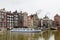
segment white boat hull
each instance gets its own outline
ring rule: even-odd
[[[37,31],[36,30],[34,31],[18,31],[14,30],[16,31],[12,31],[10,32],[14,32],[42,32],[37,30]]]
[[[19,30],[15,29],[14,31],[13,29],[9,31],[14,32],[41,32],[41,30],[25,30],[27,29],[23,30]]]

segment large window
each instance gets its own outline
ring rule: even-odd
[[[16,17],[18,17],[18,15],[13,15]]]

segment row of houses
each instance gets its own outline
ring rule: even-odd
[[[17,12],[17,10],[13,12],[9,11],[6,11],[4,7],[3,9],[0,9],[0,28],[4,27],[5,28],[24,28],[22,27],[27,28],[35,28],[40,27],[47,28],[55,26],[53,27],[58,26],[60,26],[60,16],[59,15],[55,15],[54,18],[54,20],[49,19],[48,16],[46,16],[41,19],[39,19],[37,13],[33,14],[32,14],[28,16],[28,13],[26,12],[21,12],[23,11]]]
[[[39,20],[39,26],[38,24],[39,27],[48,28],[53,27],[53,20],[49,19],[48,16],[47,16],[43,17],[43,18]]]
[[[3,9],[0,9],[0,27],[3,28],[1,27],[8,28],[14,28],[12,27],[16,28],[29,27],[34,27],[32,28],[37,27],[38,23],[38,18],[37,14],[35,14],[28,16],[28,13],[26,12],[21,12],[23,11],[17,12],[17,10],[13,12],[9,11],[6,11],[4,7]]]
[[[46,16],[39,20],[39,26],[38,24],[39,27],[48,28],[53,28],[60,29],[60,15],[57,14],[54,16],[54,20],[48,18],[48,16]]]

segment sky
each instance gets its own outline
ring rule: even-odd
[[[15,11],[16,10],[26,12],[24,11],[28,12],[29,15],[32,14],[36,13],[37,11],[39,18],[43,18],[46,14],[50,19],[53,19],[55,14],[59,14],[60,16],[60,0],[0,0],[0,9],[3,8],[4,8],[9,11],[12,10],[10,11]]]

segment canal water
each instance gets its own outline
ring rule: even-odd
[[[60,31],[55,31],[49,30],[47,31],[43,31],[39,33],[21,33],[17,32],[19,33],[7,31],[0,32],[0,40],[60,40]]]

